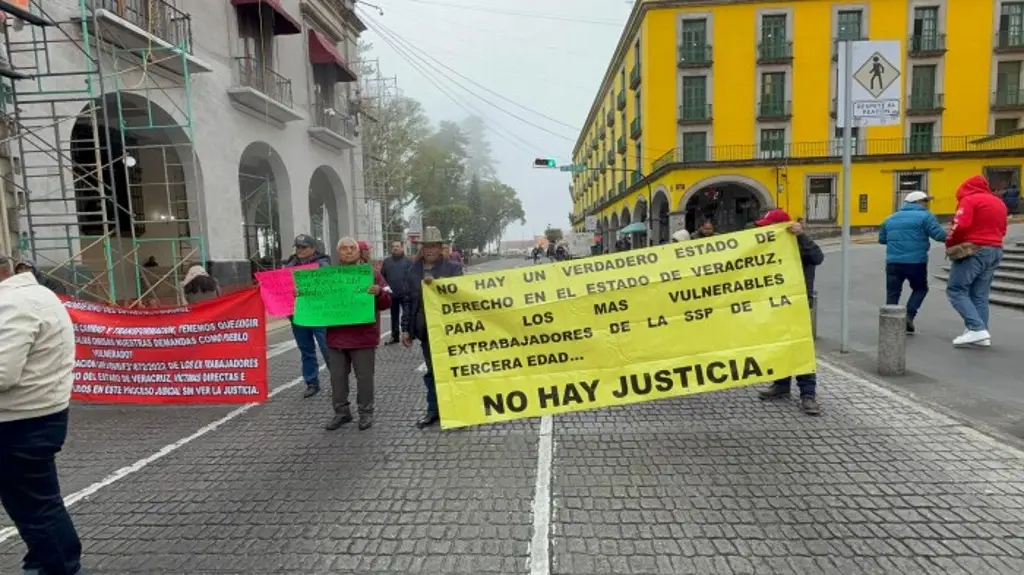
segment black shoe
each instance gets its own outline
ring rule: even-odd
[[[423,429],[429,427],[438,423],[440,419],[437,413],[428,412],[417,421],[416,426],[419,429]]]
[[[369,429],[372,427],[374,418],[373,419],[373,414],[360,414],[359,418],[358,427],[359,431],[364,431]]]
[[[906,320],[906,334],[915,334],[916,330],[913,318],[908,317]]]
[[[353,421],[353,417],[350,415],[335,415],[333,419],[325,426],[325,429],[329,431],[334,431],[339,429],[344,425]]]
[[[760,399],[765,400],[772,400],[780,398],[788,398],[790,395],[790,387],[776,382],[766,388],[759,389],[758,392]]]
[[[397,336],[393,336],[388,340],[386,341],[386,345],[391,345],[396,344],[400,342],[400,338]]]
[[[816,400],[815,396],[801,396],[801,408],[805,414],[813,416],[820,415],[820,408]]]
[[[308,385],[303,395],[304,399],[310,398],[316,395],[321,391],[319,385]]]

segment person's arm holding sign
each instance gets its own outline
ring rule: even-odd
[[[375,297],[376,307],[377,310],[385,310],[390,308],[392,297],[391,291],[388,287],[382,275],[379,271],[374,271],[374,283],[368,288],[367,292]]]

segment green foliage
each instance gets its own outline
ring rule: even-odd
[[[548,228],[544,231],[544,235],[551,244],[555,244],[563,239],[563,231],[559,228]]]

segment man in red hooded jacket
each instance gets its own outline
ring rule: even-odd
[[[332,399],[335,415],[325,428],[332,432],[352,420],[349,396],[349,374],[353,371],[357,381],[357,407],[359,415],[359,430],[369,429],[373,425],[375,355],[380,339],[379,319],[381,310],[388,309],[391,304],[390,291],[380,272],[374,270],[374,282],[367,291],[375,297],[375,322],[365,324],[340,326],[327,328],[326,336],[329,358],[328,362],[332,389]],[[363,263],[358,242],[351,238],[343,238],[338,245],[339,265],[357,265]]]
[[[949,250],[953,258],[946,290],[948,299],[953,307],[962,317],[966,326],[965,332],[953,340],[954,346],[991,346],[991,338],[989,330],[989,294],[995,271],[1003,257],[1003,242],[1007,229],[1007,210],[1003,201],[992,192],[987,181],[981,176],[973,176],[964,182],[957,191],[958,206],[946,242],[947,249],[960,245],[960,250]]]

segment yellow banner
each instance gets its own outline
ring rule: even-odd
[[[784,224],[702,239],[590,258],[435,281],[424,295],[442,428],[452,428],[666,398],[744,386],[816,370],[808,301],[797,242]]]

